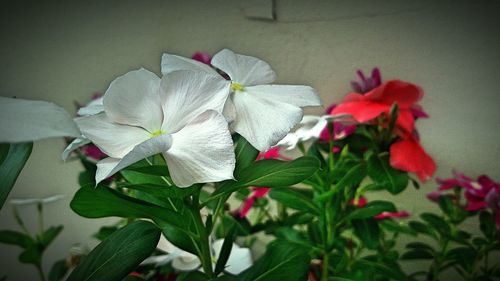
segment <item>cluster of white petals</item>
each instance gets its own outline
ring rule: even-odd
[[[200,268],[201,264],[199,258],[195,255],[180,249],[170,242],[162,235],[158,243],[157,248],[167,253],[166,254],[154,256],[148,258],[141,263],[144,264],[153,264],[157,266],[161,266],[170,262],[175,269],[182,271],[192,271]],[[230,254],[226,263],[225,271],[230,273],[236,275],[242,272],[253,264],[250,249],[241,247],[234,243],[233,243]],[[210,243],[210,247],[213,265],[215,268],[215,263],[218,259],[224,240],[225,239],[219,239]]]
[[[302,119],[303,113],[302,107],[313,106],[318,106],[322,104],[320,98],[312,87],[300,85],[277,85],[271,84],[276,78],[276,74],[267,63],[254,57],[237,54],[228,49],[223,49],[212,58],[212,65],[227,74],[231,80],[226,79],[218,74],[214,69],[200,62],[171,54],[163,54],[161,68],[164,75],[174,71],[187,69],[203,71],[218,76],[220,80],[230,85],[231,93],[225,105],[224,115],[230,123],[230,128],[242,136],[261,152],[265,151],[285,137],[288,132]]]
[[[303,116],[302,107],[322,105],[313,87],[298,85],[273,85],[276,75],[268,63],[254,57],[237,54],[225,48],[212,58],[213,68],[195,60],[164,53],[161,64],[162,78],[144,68],[129,72],[113,81],[102,98],[96,99],[78,111],[79,117],[72,121],[65,110],[51,103],[0,97],[0,128],[2,132],[0,142],[21,142],[61,136],[77,137],[63,152],[64,160],[76,148],[93,143],[110,157],[97,162],[96,183],[98,183],[122,169],[140,160],[159,153],[164,154],[173,182],[180,187],[186,187],[195,183],[216,182],[233,178],[235,160],[230,130],[238,133],[260,151],[266,151],[285,137],[299,122]],[[230,79],[224,78],[215,68],[224,72]]]
[[[320,137],[321,133],[326,127],[328,123],[328,120],[332,119],[332,116],[328,115],[321,116],[305,115],[299,124],[297,129],[293,132],[288,133],[282,140],[280,140],[276,146],[285,147],[286,150],[291,150],[295,148],[299,142],[303,142],[314,139],[318,139]]]

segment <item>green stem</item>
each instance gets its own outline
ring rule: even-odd
[[[328,281],[328,277],[329,259],[329,253],[325,251],[324,256],[323,254],[322,270],[321,281]]]
[[[206,229],[201,217],[200,211],[201,209],[199,205],[199,195],[201,188],[192,196],[192,202],[193,208],[192,212],[194,216],[196,230],[199,236],[200,240],[200,246],[201,248],[199,253],[199,257],[202,264],[202,267],[206,275],[211,279],[215,278],[212,265],[212,257],[210,249],[209,233],[207,233]]]
[[[41,265],[42,264],[36,264],[36,267],[39,274],[40,278],[41,281],[46,281],[45,275],[43,271],[43,269]]]
[[[42,236],[44,232],[44,227],[43,210],[43,205],[44,204],[40,203],[36,205],[38,206],[37,207],[39,219],[39,235]]]

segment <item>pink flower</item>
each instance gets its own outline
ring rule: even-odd
[[[395,212],[383,212],[378,215],[374,216],[374,219],[379,220],[381,220],[389,218],[406,218],[410,216],[410,213],[406,211],[399,211]]]
[[[211,55],[208,54],[203,52],[196,52],[190,57],[195,60],[203,63],[209,65],[211,65]]]
[[[109,157],[104,153],[96,146],[92,144],[90,144],[83,146],[81,149],[82,153],[88,157],[93,159],[96,160],[101,160],[107,157]]]
[[[381,85],[382,78],[381,77],[380,70],[377,68],[373,68],[370,77],[365,77],[364,73],[360,70],[357,70],[357,74],[360,80],[360,82],[356,81],[351,81],[351,85],[353,90],[358,93],[365,93]]]
[[[469,177],[466,176],[462,173],[454,171],[455,177],[446,179],[436,179],[439,184],[439,191],[443,191],[455,188],[461,188],[465,189],[464,195],[467,201],[467,205],[465,209],[468,211],[477,211],[489,208],[494,212],[497,226],[500,227],[500,183],[494,181],[486,175],[481,175],[475,181]]]

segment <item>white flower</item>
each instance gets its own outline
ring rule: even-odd
[[[232,80],[225,82],[231,85],[231,94],[224,108],[224,114],[227,120],[231,121],[230,128],[241,135],[260,151],[266,151],[284,137],[301,119],[303,114],[302,107],[321,105],[321,101],[314,89],[308,86],[296,85],[268,85],[276,79],[276,74],[267,63],[254,57],[236,54],[230,50],[224,48],[212,58],[211,64],[225,72]],[[201,70],[223,79],[216,71],[203,63],[173,55],[164,54],[162,58],[162,73],[166,74],[181,69]]]
[[[6,142],[11,143],[33,141],[47,138],[67,136],[74,137],[80,136],[80,132],[69,114],[62,108],[50,102],[27,100],[14,98],[0,97],[0,142]]]
[[[326,115],[319,117],[320,116],[305,115],[299,124],[299,127],[293,132],[287,134],[276,146],[281,146],[286,147],[286,150],[290,150],[296,147],[297,143],[306,141],[312,139],[317,139],[320,137],[321,133],[328,123],[328,120],[332,118],[332,116]]]
[[[161,266],[169,262],[172,262],[172,267],[181,271],[192,271],[200,268],[201,264],[199,258],[195,255],[178,248],[171,243],[162,235],[160,239],[157,247],[168,254],[165,255],[153,256],[145,260],[142,264],[156,264],[157,266]],[[250,267],[253,263],[251,253],[248,248],[242,248],[233,242],[232,250],[226,263],[225,271],[235,275],[240,273]],[[215,263],[218,259],[224,240],[225,239],[218,239],[211,243],[212,259],[213,265],[215,268]]]
[[[97,163],[96,181],[97,183],[126,167],[142,159],[163,152],[173,182],[180,187],[186,187],[196,183],[226,180],[232,179],[235,162],[231,137],[225,120],[221,113],[229,91],[228,85],[210,75],[197,71],[176,71],[159,78],[153,73],[144,69],[139,69],[128,73],[114,80],[110,85],[103,98],[104,112],[94,115],[80,117],[75,120],[85,137],[89,139],[105,153],[110,156]]]
[[[79,116],[85,116],[94,115],[100,113],[104,111],[104,107],[103,102],[104,97],[102,96],[89,102],[86,106],[79,108],[79,109],[77,113]]]
[[[10,200],[11,205],[21,206],[26,205],[45,204],[49,204],[60,200],[66,196],[67,195],[60,194],[56,194],[58,195],[55,195],[43,198],[15,198]]]

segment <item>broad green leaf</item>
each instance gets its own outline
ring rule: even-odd
[[[101,241],[105,240],[106,238],[119,229],[117,226],[103,226],[94,234],[91,236]]]
[[[15,245],[19,246],[25,249],[28,248],[34,244],[34,242],[32,238],[25,234],[20,232],[9,230],[3,230],[1,231],[0,232],[0,243]]]
[[[40,238],[40,242],[41,244],[44,248],[50,245],[50,244],[59,234],[63,229],[63,227],[61,224],[60,226],[54,227],[50,227],[49,229],[45,230],[41,237]]]
[[[369,155],[367,161],[368,163],[367,168],[368,174],[373,181],[378,185],[382,186],[392,194],[398,194],[404,190],[407,187],[409,178],[407,173],[396,169],[392,168],[389,163],[389,155],[386,153],[378,155],[374,154]]]
[[[21,263],[38,265],[41,261],[42,252],[43,250],[38,248],[35,244],[33,246],[29,248],[22,252],[19,256],[19,260]]]
[[[416,249],[425,250],[429,252],[430,253],[434,253],[435,251],[435,249],[431,246],[423,242],[411,242],[406,245],[406,248],[411,249]]]
[[[434,229],[443,236],[447,237],[451,236],[451,228],[448,223],[442,218],[435,214],[431,213],[423,213],[419,216],[426,222]]]
[[[90,252],[72,272],[66,281],[76,281],[105,280],[107,281],[120,280],[125,277],[155,250],[160,236],[160,230],[150,223],[145,221],[136,221],[115,232]]]
[[[415,236],[417,235],[417,232],[411,228],[407,225],[393,220],[383,220],[378,223],[382,226],[382,227],[388,231],[397,233],[399,232]]]
[[[479,215],[480,227],[481,232],[483,233],[486,238],[490,239],[494,238],[496,229],[495,226],[495,221],[493,216],[490,212],[486,211],[482,211]]]
[[[430,227],[423,223],[418,221],[410,221],[409,223],[409,227],[413,230],[419,233],[424,234],[425,234],[432,237],[437,238],[437,236],[436,234]]]
[[[366,270],[366,269],[370,268],[372,269],[380,275],[387,278],[388,277],[392,280],[404,281],[408,281],[410,280],[397,264],[395,263],[386,264],[367,260],[365,259],[360,259],[358,262],[359,265]]]
[[[379,245],[380,230],[378,224],[374,219],[370,218],[371,219],[361,219],[351,220],[354,230],[354,232],[356,235],[363,243],[368,249],[376,249]]]
[[[175,186],[169,186],[153,184],[141,183],[138,184],[134,183],[122,183],[118,185],[121,187],[137,190],[148,194],[165,201],[171,198],[184,198],[192,195],[197,192],[197,188],[194,186],[184,188],[180,188]]]
[[[236,160],[235,175],[238,176],[240,172],[253,163],[256,159],[259,153],[259,151],[252,146],[246,139],[241,136],[237,135],[235,142],[235,156]]]
[[[264,256],[263,256],[255,262],[253,266],[238,275],[240,281],[272,281],[279,280],[296,281],[307,280],[307,275],[310,261],[310,257],[305,249],[298,247],[282,241],[275,241],[269,245]]]
[[[209,280],[207,276],[203,273],[199,271],[192,271],[190,272],[180,273],[176,280],[177,281],[207,281]]]
[[[386,201],[371,201],[364,206],[360,208],[357,208],[349,214],[347,215],[347,219],[351,220],[354,219],[361,219],[370,218],[375,216],[383,212],[396,212],[396,208],[393,203]]]
[[[123,170],[119,172],[121,173],[121,175],[130,183],[134,185],[148,184],[152,185],[161,186],[165,186],[166,182],[163,180],[161,176],[155,176],[148,174],[131,170]],[[141,167],[146,170],[152,167]]]
[[[2,208],[7,197],[15,183],[19,175],[30,155],[32,151],[33,142],[28,143],[0,144],[2,156],[3,160],[0,164],[0,209]]]
[[[291,161],[283,161],[272,159],[261,160],[254,163],[241,172],[240,177],[237,179],[242,186],[262,186],[267,187],[286,186],[296,184],[308,178],[318,170],[319,166],[319,162],[317,159],[310,157],[301,157]]]
[[[213,194],[209,197],[205,203],[216,199],[225,194],[233,192],[243,187],[251,186],[266,187],[276,187],[293,185],[301,182],[313,175],[319,168],[319,162],[317,159],[310,157],[301,157],[291,161],[284,161],[272,159],[268,159],[257,161],[252,164],[243,170],[242,171],[236,181],[226,181],[221,184]]]
[[[59,281],[63,280],[64,277],[68,271],[68,268],[66,264],[66,260],[64,259],[60,260],[59,260],[54,263],[50,270],[48,278],[49,281]]]
[[[223,271],[228,260],[231,252],[235,236],[236,228],[235,224],[233,225],[228,232],[228,234],[224,239],[224,241],[218,257],[214,271],[215,275],[217,275]]]
[[[163,222],[182,229],[186,229],[186,220],[173,210],[165,208],[143,201],[127,196],[117,191],[107,187],[100,185],[96,188],[88,186],[80,188],[76,193],[70,204],[71,209],[83,217],[92,218],[98,218],[115,216],[127,218],[131,217],[140,218],[150,218],[158,223]]]
[[[273,199],[279,202],[285,206],[296,210],[303,211],[307,211],[316,214],[320,214],[319,208],[313,203],[311,199],[299,192],[291,188],[285,188],[274,188],[270,190],[269,196]]]

